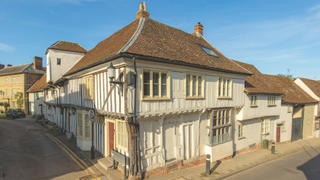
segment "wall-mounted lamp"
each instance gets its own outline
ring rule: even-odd
[[[110,80],[110,83],[117,84],[120,86],[121,95],[123,92],[123,86],[124,82],[118,81],[113,81],[113,80],[115,77],[115,68],[112,63],[113,62],[111,62],[109,67],[107,68],[108,72],[108,76]]]

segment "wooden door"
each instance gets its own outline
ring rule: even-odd
[[[165,156],[166,162],[170,161],[175,160],[174,145],[174,125],[172,124],[165,124],[164,127],[165,143],[164,141],[165,149]]]
[[[282,125],[277,125],[276,134],[276,142],[280,142],[281,126]]]
[[[109,123],[109,157],[111,157],[111,150],[114,149],[114,123],[110,122]]]

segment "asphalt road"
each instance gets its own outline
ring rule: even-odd
[[[47,135],[44,128],[39,124],[26,118],[22,120],[6,120],[0,119],[0,179],[9,180],[13,180],[22,179],[26,180],[30,179],[78,179],[82,177],[90,175],[90,172],[86,169],[80,166],[66,151],[62,146],[55,142]]]
[[[232,177],[228,178],[234,180],[244,180],[242,179],[249,180],[270,180],[268,179],[277,180],[306,180],[304,179],[313,180],[320,180],[320,147],[314,149],[313,148],[284,157],[278,159],[265,164],[260,165],[256,167],[238,174]]]

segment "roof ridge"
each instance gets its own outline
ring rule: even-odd
[[[118,53],[125,52],[135,43],[139,36],[144,26],[145,18],[144,19],[143,17],[139,19],[139,23],[137,28],[135,32],[132,36],[131,38],[124,47],[119,50]]]
[[[234,60],[232,59],[229,60],[231,61],[245,70],[251,73],[251,74],[255,74],[253,73],[239,64]],[[247,64],[250,65],[252,64]],[[245,62],[245,64],[246,64],[246,63]]]

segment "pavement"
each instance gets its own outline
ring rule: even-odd
[[[320,146],[320,138],[309,138],[311,139],[300,140],[292,142],[280,143],[275,145],[275,154],[271,154],[271,146],[269,146],[269,149],[257,149],[250,151],[240,153],[236,155],[231,159],[223,161],[219,161],[211,163],[210,167],[211,171],[211,175],[208,176],[204,173],[206,172],[206,168],[205,164],[204,164],[186,169],[173,172],[163,175],[153,176],[144,178],[150,180],[164,180],[162,179],[171,180],[184,180],[207,179],[227,179],[237,174],[258,166],[260,166],[266,163],[278,160],[279,158],[283,158],[287,156],[295,154],[309,149],[313,149]],[[90,179],[100,179],[119,180],[124,179],[123,175],[119,171],[111,169],[112,161],[104,157],[97,152],[95,153],[96,155],[95,159],[91,159],[91,155],[90,151],[82,151],[77,148],[75,138],[71,139],[66,139],[64,136],[66,135],[55,136],[60,139],[62,143],[65,143],[68,147],[76,152],[78,151],[77,155],[85,161],[89,166],[93,166],[101,172],[98,178],[96,177]]]

